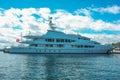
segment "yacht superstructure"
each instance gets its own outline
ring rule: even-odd
[[[22,41],[19,43],[23,44],[27,44],[30,46],[22,46],[12,47],[9,49],[9,53],[36,53],[47,54],[45,53],[50,54],[55,54],[55,53],[59,54],[63,53],[64,54],[68,53],[68,54],[72,53],[70,54],[88,53],[108,53],[112,48],[111,46],[107,45],[103,45],[95,41],[93,41],[89,38],[79,35],[66,34],[62,32],[58,31],[55,30],[56,27],[53,27],[52,18],[49,18],[49,25],[51,28],[51,30],[47,30],[49,31],[45,34],[41,36],[33,35],[27,35],[23,37],[27,39],[26,41]]]

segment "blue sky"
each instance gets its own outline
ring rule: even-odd
[[[0,0],[0,8],[6,9],[15,8],[21,8],[19,9],[26,8],[35,8],[46,7],[50,8],[53,13],[56,9],[63,9],[67,11],[72,12],[78,9],[83,8],[87,8],[92,7],[90,8],[95,7],[95,8],[100,7],[106,7],[115,5],[120,6],[120,0],[76,0],[72,1],[68,0],[10,0],[4,1],[6,0]],[[93,18],[98,19],[103,19],[104,21],[113,22],[115,20],[116,20],[120,19],[120,15],[118,14],[116,15],[107,13],[105,14],[100,14],[96,12],[97,13],[93,13]]]
[[[47,7],[51,9],[51,12],[53,12],[57,9],[63,9],[67,11],[72,13],[74,11],[81,8],[89,8],[89,7],[93,8],[102,7],[106,7],[115,5],[120,6],[120,0],[76,0],[72,1],[68,0],[10,0],[4,1],[6,0],[0,0],[0,8],[6,9],[15,8],[23,9],[24,8],[38,8]],[[113,15],[115,14],[108,14],[110,13],[102,14],[101,12],[101,14],[97,12],[94,12],[92,16],[95,19],[101,19],[107,22],[112,22],[116,20],[120,19],[120,15],[119,14]]]
[[[12,7],[17,8],[26,8],[33,7],[37,8],[42,7],[48,7],[52,9],[57,9],[62,8],[67,10],[71,10],[69,11],[77,9],[82,8],[93,6],[98,7],[103,7],[115,5],[120,5],[120,0],[108,0],[110,1],[106,0],[76,0],[72,1],[68,0],[10,0],[4,1],[6,0],[0,0],[0,7],[5,8],[7,9]]]
[[[60,31],[66,31],[64,32],[72,33],[71,31],[75,32],[79,32],[79,33],[91,38],[93,37],[91,36],[96,36],[96,39],[94,40],[97,40],[104,43],[111,39],[111,42],[119,42],[120,30],[120,0],[73,0],[75,1],[69,0],[5,0],[0,0],[0,22],[1,20],[0,27],[0,41],[4,40],[6,37],[10,37],[11,41],[13,41],[13,39],[18,37],[20,32],[26,32],[26,30],[31,30],[31,32],[45,32],[48,27],[49,26],[45,27],[47,22],[46,23],[46,18],[50,15],[54,17],[55,17],[53,21],[55,22],[59,29],[63,29]],[[100,35],[102,36],[100,40],[97,39]],[[117,40],[112,38],[116,36],[117,36]],[[6,30],[6,32],[1,31],[3,30]],[[14,34],[16,34],[15,36],[11,36]],[[106,40],[101,40],[104,39],[105,39],[106,36]],[[39,27],[42,26],[44,27]],[[10,41],[5,41],[8,42]]]

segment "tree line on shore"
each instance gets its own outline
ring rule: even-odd
[[[118,43],[112,43],[113,47],[114,46],[120,47],[120,42],[116,42]]]

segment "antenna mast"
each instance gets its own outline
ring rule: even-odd
[[[56,28],[57,27],[53,26],[54,24],[52,22],[52,17],[49,17],[49,25],[52,30],[55,30]]]

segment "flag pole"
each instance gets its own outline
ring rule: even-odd
[[[22,40],[22,31],[21,33],[21,42]]]

